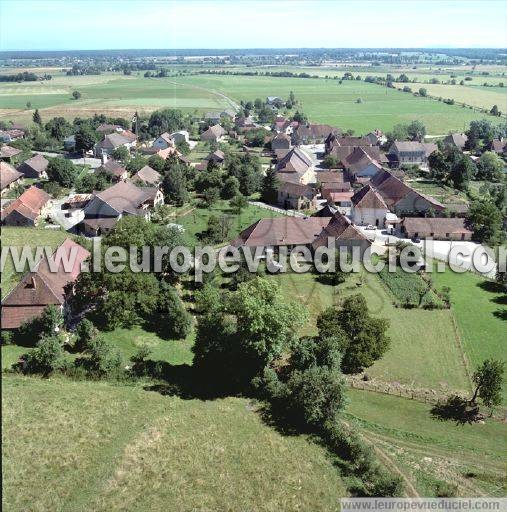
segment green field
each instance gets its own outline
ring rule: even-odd
[[[458,487],[458,496],[504,496],[505,460],[507,453],[507,426],[500,422],[488,421],[482,424],[472,424],[458,425],[451,422],[443,422],[432,418],[429,405],[410,400],[366,391],[349,390],[351,402],[347,409],[348,416],[357,426],[359,432],[376,447],[379,456],[386,458],[401,471],[409,484],[412,484],[421,496],[435,495],[437,482],[445,481]]]
[[[112,73],[87,77],[69,77],[57,73],[51,81],[15,83],[0,83],[0,120],[13,119],[26,122],[30,121],[32,112],[26,109],[26,104],[29,100],[34,108],[39,108],[44,119],[60,115],[70,118],[78,116],[91,116],[96,113],[129,116],[136,110],[146,114],[158,108],[168,107],[180,109],[187,112],[217,110],[229,107],[243,100],[252,100],[272,95],[287,97],[290,90],[294,91],[302,109],[313,122],[328,123],[346,129],[352,129],[359,133],[365,133],[376,128],[388,130],[398,123],[403,123],[418,119],[425,123],[429,134],[441,135],[453,130],[463,130],[471,120],[481,118],[481,114],[456,106],[450,106],[428,98],[417,98],[412,95],[361,81],[342,81],[327,79],[306,79],[254,76],[196,75],[178,76],[157,79],[145,78],[140,75],[126,76]],[[71,92],[77,89],[83,96],[77,101],[71,99]],[[285,68],[298,73],[302,68]],[[330,76],[339,75],[343,72],[329,72]],[[363,101],[359,104],[355,102],[359,98]],[[480,88],[476,94],[483,94]]]
[[[399,383],[416,388],[431,388],[439,391],[456,390],[468,391],[469,387],[464,367],[461,362],[449,310],[429,310],[396,308],[392,303],[392,297],[387,294],[376,275],[364,273],[364,283],[361,287],[356,286],[357,276],[352,276],[343,284],[335,287],[319,283],[312,274],[298,274],[289,273],[275,276],[286,296],[300,301],[308,307],[311,315],[309,324],[303,334],[316,334],[315,322],[317,315],[325,308],[338,303],[345,296],[351,293],[362,293],[366,298],[371,314],[386,318],[390,321],[389,335],[392,341],[391,347],[384,356],[365,372],[370,376],[384,382]]]
[[[246,399],[229,398],[211,401],[187,400],[146,391],[139,387],[117,386],[101,382],[76,382],[55,378],[48,380],[10,376],[3,381],[3,506],[11,512],[34,510],[104,511],[119,510],[154,511],[167,510],[190,511],[201,510],[258,511],[336,510],[338,499],[346,493],[337,471],[323,449],[300,436],[284,437],[263,423],[252,404]]]
[[[505,314],[507,301],[505,292],[493,282],[488,281],[470,272],[459,274],[446,269],[445,273],[432,273],[432,279],[437,287],[449,286],[451,290],[452,309],[457,321],[465,352],[473,368],[479,365],[486,358],[506,359],[506,325]],[[504,401],[507,396],[507,383],[504,387]]]
[[[238,215],[230,210],[229,201],[221,200],[214,204],[210,207],[206,207],[199,202],[194,207],[187,209],[188,213],[176,217],[174,222],[183,226],[185,230],[185,237],[188,244],[192,247],[196,244],[198,240],[196,235],[206,229],[208,220],[211,215],[219,217],[225,216],[230,217],[231,221],[229,235],[227,241],[233,240],[240,232],[261,218],[269,218],[282,216],[283,215],[268,209],[258,207],[253,205],[249,205]]]

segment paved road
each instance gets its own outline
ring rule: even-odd
[[[38,151],[34,151],[34,153],[40,154],[44,156],[53,157],[63,157],[70,160],[75,164],[84,165],[88,165],[92,168],[98,168],[102,162],[100,158],[85,157],[87,158],[69,156],[64,154],[50,152]]]
[[[248,201],[248,203],[255,206],[273,211],[287,216],[303,217],[307,216],[305,214],[299,211],[293,210],[287,210],[270,205],[267,204],[259,201]]]

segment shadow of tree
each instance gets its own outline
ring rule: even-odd
[[[481,419],[482,418],[477,405],[470,405],[468,401],[462,397],[455,395],[448,397],[446,402],[436,404],[431,410],[430,412],[433,418],[443,421],[451,420],[458,424],[471,424]]]
[[[505,294],[507,293],[507,292],[503,285],[500,284],[494,281],[485,280],[478,283],[477,286],[484,290],[492,293]]]
[[[132,371],[137,377],[148,377],[158,382],[150,385],[146,385],[143,390],[157,392],[165,396],[177,396],[182,399],[187,400],[197,399],[202,400],[212,400],[232,395],[231,393],[204,382],[199,373],[193,366],[187,364],[177,365],[173,365],[164,361],[147,360],[134,364]]]
[[[498,318],[502,320],[507,321],[507,309],[499,309],[495,311],[494,311],[493,315]]]

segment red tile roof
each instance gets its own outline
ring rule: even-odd
[[[33,270],[24,275],[20,282],[5,298],[2,302],[2,310],[1,314],[2,328],[18,328],[24,321],[29,320],[37,316],[49,305],[62,305],[65,300],[66,291],[65,287],[76,279],[81,271],[81,263],[91,255],[85,248],[68,238],[53,252],[49,259],[44,257],[38,262]]]
[[[8,215],[15,210],[20,212],[23,216],[35,219],[40,213],[43,208],[51,198],[51,196],[41,189],[34,186],[32,186],[24,192],[21,196],[7,206],[1,213],[2,220]]]

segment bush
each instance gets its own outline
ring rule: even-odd
[[[338,413],[345,406],[345,384],[340,372],[322,367],[315,366],[303,371],[294,371],[287,383],[287,404],[289,408],[289,416],[293,418],[295,424],[319,430],[324,423],[334,421]]]
[[[123,363],[121,354],[118,348],[114,347],[106,341],[103,337],[99,335],[94,338],[89,342],[88,347],[85,352],[89,358],[79,361],[85,367],[89,374],[100,378],[105,377],[112,377],[119,376],[123,370]]]
[[[25,337],[33,340],[33,344],[42,337],[54,335],[63,323],[63,316],[59,308],[53,305],[49,305],[44,310],[39,317],[34,318],[23,323],[20,327],[20,334]]]
[[[57,370],[63,369],[66,365],[65,355],[62,346],[62,342],[59,336],[54,335],[44,337],[38,342],[36,347],[30,352],[21,357],[24,361],[23,373],[33,374],[31,373],[40,374],[46,376]]]
[[[4,345],[11,345],[13,342],[13,338],[14,336],[12,331],[2,330],[1,333],[1,344]]]
[[[98,331],[94,325],[91,321],[85,318],[86,319],[81,320],[77,326],[75,332],[76,336],[76,340],[75,347],[78,351],[83,351],[87,349],[90,341],[98,334]]]

